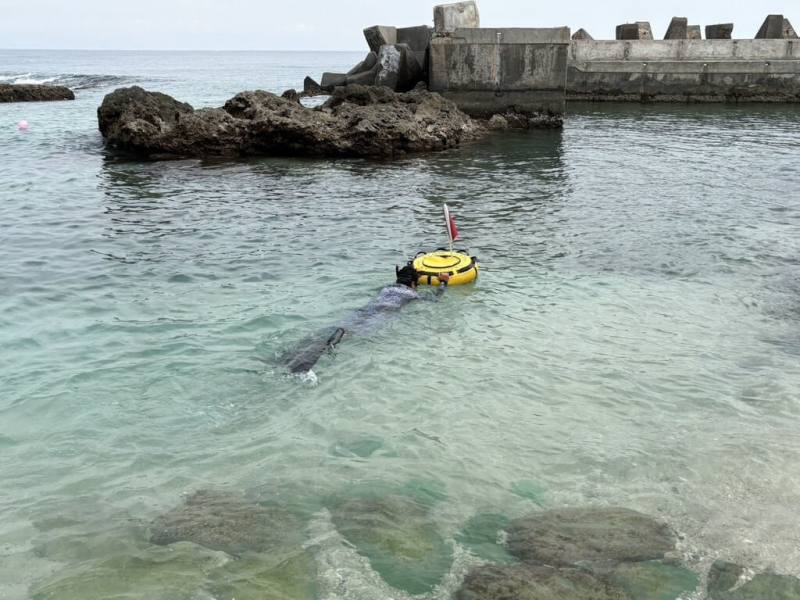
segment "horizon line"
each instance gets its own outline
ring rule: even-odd
[[[326,50],[314,49],[202,49],[194,48],[190,49],[172,48],[167,49],[149,48],[0,48],[0,52],[7,51],[68,51],[91,52],[296,52],[301,53],[324,52],[366,52],[369,50],[335,49],[324,49]]]

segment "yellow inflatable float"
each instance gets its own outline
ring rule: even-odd
[[[440,272],[450,274],[449,285],[462,285],[470,283],[477,279],[479,268],[477,258],[469,255],[466,251],[441,249],[430,253],[420,253],[413,261],[413,267],[418,273],[418,285],[426,285],[439,286],[439,280],[437,276]]]

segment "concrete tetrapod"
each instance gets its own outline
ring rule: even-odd
[[[725,39],[729,40],[732,39],[732,34],[734,27],[734,23],[727,23],[723,24],[706,25],[706,39]]]
[[[684,17],[673,17],[668,28],[664,38],[666,40],[683,40],[688,39],[688,19]]]
[[[382,46],[389,45],[397,43],[397,29],[392,26],[380,26],[376,25],[364,29],[363,33],[371,51],[377,54]]]

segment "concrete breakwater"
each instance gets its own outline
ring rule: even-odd
[[[455,102],[461,110],[474,117],[489,118],[495,115],[507,115],[513,123],[525,126],[560,126],[566,99],[565,91],[570,39],[570,28],[482,28],[476,2],[470,1],[435,6],[433,12],[434,28],[427,25],[402,28],[375,25],[364,29],[365,40],[371,49],[365,58],[348,73],[324,73],[320,84],[310,78],[305,79],[304,94],[331,93],[336,87],[354,84],[386,86],[397,92],[404,92],[423,82],[429,89]]]
[[[732,39],[734,23],[709,24],[704,30],[684,17],[673,17],[663,40],[655,40],[650,22],[640,21],[617,26],[615,40],[596,40],[583,28],[570,37],[570,28],[482,28],[477,7],[473,0],[434,7],[434,28],[424,25],[406,28],[375,26],[363,30],[371,52],[347,74],[324,74],[321,87],[307,78],[306,93],[332,91],[335,87],[352,83],[387,86],[402,92],[421,82],[457,104],[459,108],[470,115],[486,118],[496,115],[528,115],[530,124],[557,124],[569,101],[678,102],[800,102],[800,41],[790,21],[782,15],[769,15],[753,39]]]
[[[568,100],[667,102],[800,102],[800,41],[777,39],[735,40],[687,40],[663,40],[573,41],[570,50],[567,78],[566,95]]]

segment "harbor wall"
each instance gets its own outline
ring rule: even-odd
[[[430,47],[429,70],[429,88],[454,101],[460,109],[474,116],[485,117],[511,110],[519,112],[561,115],[565,111],[567,67],[570,50],[570,29],[565,28],[460,28],[447,35],[433,37]]]
[[[657,102],[800,102],[800,40],[787,39],[720,40],[574,40],[570,46],[567,73],[566,96],[568,100]]]

